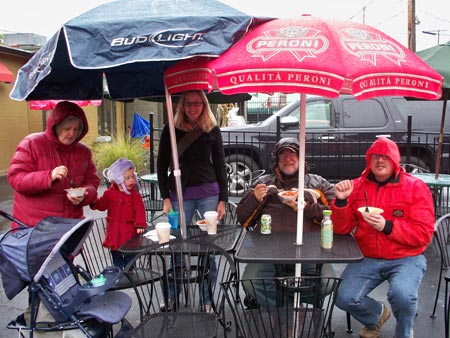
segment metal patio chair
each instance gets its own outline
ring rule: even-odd
[[[280,278],[237,280],[242,285],[242,289],[250,294],[256,295],[252,303],[245,302],[246,297],[240,297],[232,283],[222,283],[228,305],[231,307],[237,337],[255,338],[266,337],[291,337],[302,338],[311,337],[320,338],[326,335],[331,323],[332,312],[334,307],[335,295],[339,287],[341,279],[330,277],[290,277]],[[266,292],[274,283],[279,291],[275,307],[272,300],[268,299]],[[264,291],[256,293],[257,288]]]
[[[192,239],[177,239],[164,244],[156,244],[139,254],[125,267],[125,273],[131,274],[134,269],[139,268],[148,269],[162,276],[158,282],[143,285],[139,283],[133,286],[141,311],[141,321],[131,334],[132,337],[193,337],[216,337],[220,323],[226,331],[228,326],[225,319],[224,302],[224,295],[219,283],[235,280],[236,274],[233,260],[229,254],[219,247],[200,238]],[[173,307],[160,308],[160,303],[169,304],[169,286],[174,291]],[[215,261],[217,269],[217,275],[211,269],[211,260]]]
[[[442,281],[442,277],[444,273],[444,270],[448,270],[450,266],[450,213],[447,213],[439,218],[435,223],[435,228],[434,239],[437,243],[440,255],[440,268],[437,287],[436,292],[435,300],[431,317],[435,319],[435,314],[441,285]]]
[[[81,257],[87,272],[93,277],[99,275],[104,269],[113,265],[111,253],[109,249],[103,246],[103,242],[105,238],[106,224],[106,218],[99,218],[94,221],[93,228],[83,245],[81,253]],[[144,269],[138,268],[135,269],[134,273],[129,275],[123,274],[121,277],[112,288],[112,290],[118,290],[132,288],[133,286],[133,280],[136,279],[141,283],[148,283],[160,277],[156,274],[151,273]]]

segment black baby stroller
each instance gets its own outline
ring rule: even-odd
[[[102,274],[93,279],[80,267],[74,265],[73,260],[81,249],[82,245],[92,228],[93,222],[92,218],[80,219],[71,219],[56,217],[47,217],[31,228],[1,210],[0,215],[19,224],[20,228],[10,230],[0,235],[0,271],[6,296],[11,299],[28,286],[31,310],[29,323],[23,326],[14,321],[7,328],[16,329],[21,333],[29,331],[32,338],[34,332],[80,329],[86,337],[104,337],[112,334],[112,325],[120,322],[131,307],[131,300],[129,296],[119,291],[107,291],[121,277],[122,271],[117,267],[107,267]],[[55,320],[42,322],[36,319],[42,304]]]

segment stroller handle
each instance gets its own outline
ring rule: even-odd
[[[20,225],[21,228],[28,228],[29,226],[20,221],[8,213],[3,211],[4,210],[0,210],[0,215],[11,221],[16,223]]]

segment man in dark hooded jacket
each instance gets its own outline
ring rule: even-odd
[[[365,257],[361,262],[349,264],[342,275],[343,279],[336,302],[338,307],[348,312],[364,325],[360,333],[361,338],[378,338],[382,325],[389,319],[391,311],[386,303],[378,301],[367,295],[374,289],[385,281],[389,281],[388,299],[397,322],[395,334],[395,338],[406,338],[413,337],[412,325],[417,309],[418,290],[426,269],[426,259],[423,254],[433,235],[435,218],[432,196],[428,187],[423,181],[405,172],[400,165],[400,152],[395,142],[386,138],[378,138],[366,152],[366,168],[358,179],[341,181],[335,185],[336,198],[331,205],[334,231],[339,234],[352,233]],[[381,213],[364,212],[367,205],[381,209]]]
[[[273,174],[260,177],[244,195],[238,205],[237,214],[239,222],[243,225],[256,210],[257,225],[259,225],[259,219],[262,214],[270,214],[272,219],[272,232],[297,232],[297,214],[298,206],[297,201],[289,200],[279,196],[279,192],[298,188],[299,152],[299,141],[291,136],[280,140],[274,147],[272,154],[272,170]],[[323,210],[330,209],[328,205],[334,197],[334,186],[325,179],[318,175],[307,173],[305,177],[305,192],[304,221],[303,228],[305,232],[320,231],[320,225]],[[245,268],[242,279],[265,278],[271,278],[282,275],[294,275],[294,265],[288,265],[260,263],[248,263]],[[268,306],[276,306],[276,287],[274,283],[265,287],[260,283],[253,283],[256,295],[252,295],[252,288],[244,283],[247,294],[257,299],[262,297],[257,294],[262,293],[268,294],[268,298],[272,303]],[[302,268],[302,275],[317,275],[316,264],[303,263]],[[329,270],[332,267],[327,265],[325,268]],[[260,231],[258,226],[255,231]],[[333,273],[328,271],[327,274]]]

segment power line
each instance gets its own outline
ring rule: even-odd
[[[403,10],[387,18],[382,21],[379,22],[375,25],[377,26],[381,25],[387,22],[388,21],[392,20],[392,19],[397,17],[402,14],[405,13],[405,10]]]
[[[356,16],[362,12],[374,2],[376,0],[372,0],[364,6],[357,12],[348,19],[348,21],[349,21],[353,20]]]
[[[439,17],[431,13],[426,11],[421,11],[424,13],[438,20],[448,23],[450,23],[450,20]]]

